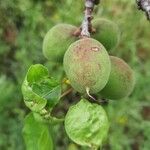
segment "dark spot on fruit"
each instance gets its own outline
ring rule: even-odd
[[[119,64],[115,66],[120,66],[119,69],[120,67],[122,71],[123,70],[125,69],[125,65],[123,61],[119,59],[114,60],[116,59],[112,60],[114,61],[114,64]]]
[[[132,79],[132,77],[131,72],[127,72],[126,75],[128,81],[131,81]]]
[[[99,63],[98,66],[99,70],[101,70],[101,65]]]

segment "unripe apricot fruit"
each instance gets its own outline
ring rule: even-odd
[[[43,53],[45,57],[49,60],[58,62],[62,62],[65,51],[66,51],[70,44],[77,40],[77,37],[73,35],[77,28],[74,26],[67,24],[57,24],[49,30],[44,39],[43,44]]]
[[[107,51],[108,49],[108,51],[114,49],[118,44],[120,37],[120,32],[118,27],[117,24],[116,24],[113,22],[109,20],[101,18],[100,18],[93,20],[93,24],[92,22],[94,28],[96,29],[96,32],[91,36],[96,39],[103,44]]]
[[[130,95],[133,90],[135,83],[135,79],[133,70],[130,67],[126,62],[119,58],[118,57],[110,56],[111,64],[111,71],[109,79],[106,85],[102,91],[99,93],[104,97],[102,98],[115,99],[120,99]]]
[[[70,45],[64,56],[64,68],[67,76],[70,81],[71,84],[74,89],[81,93],[86,93],[88,88],[89,89],[91,94],[92,93],[96,93],[103,89],[106,84],[108,80],[111,68],[110,59],[108,54],[106,50],[102,44],[96,40],[91,38],[84,38],[77,41]]]

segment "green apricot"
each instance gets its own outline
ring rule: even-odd
[[[106,50],[102,44],[96,40],[91,38],[83,38],[71,44],[64,56],[64,68],[67,76],[71,83],[72,87],[76,90],[81,93],[86,93],[88,88],[89,89],[91,93],[96,93],[103,89],[106,84],[108,80],[111,68],[110,59],[108,54]]]
[[[67,24],[57,24],[49,30],[44,39],[43,44],[43,53],[44,55],[48,60],[61,62],[63,59],[64,54],[67,49],[71,43],[72,43],[77,40],[77,37],[72,34],[78,29],[74,26]]]
[[[91,36],[96,39],[103,44],[107,51],[108,49],[108,51],[114,49],[118,44],[120,37],[120,32],[118,27],[117,24],[116,24],[113,22],[109,20],[101,18],[100,18],[93,20],[93,24],[92,22],[94,28],[96,29],[96,32]]]
[[[133,90],[135,83],[135,79],[133,70],[132,70],[128,64],[121,59],[117,57],[111,56],[110,55],[111,65],[111,71],[109,79],[106,85],[102,91],[100,93],[104,98],[113,99],[120,99],[130,95]]]
[[[70,107],[66,115],[65,120],[65,128],[66,132],[70,139],[74,141],[76,143],[83,146],[88,146],[96,149],[96,148],[100,147],[105,140],[106,140],[109,128],[109,123],[107,115],[103,107],[97,104],[93,104],[86,100],[87,99],[81,99],[77,104]]]

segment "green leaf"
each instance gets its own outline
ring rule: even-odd
[[[48,69],[42,65],[38,64],[34,65],[33,65],[29,68],[27,76],[27,81],[31,84],[32,83],[41,81],[43,78],[44,77],[48,77]]]
[[[84,99],[81,100],[81,101],[71,107],[70,108],[65,118],[65,128],[67,133],[70,138],[71,139],[76,143],[83,146],[88,146],[96,149],[101,146],[104,140],[106,139],[109,127],[109,124],[106,112],[105,111],[101,106],[97,104],[93,104]]]
[[[51,77],[51,79],[49,76],[48,69],[42,65],[40,64],[35,64],[37,65],[32,65],[29,69],[26,76],[22,86],[22,91],[24,99],[24,101],[27,107],[31,109],[31,110],[35,112],[39,112],[47,106],[50,111],[59,101],[61,93],[61,89],[60,85],[55,79]]]
[[[24,122],[23,135],[25,141],[26,147],[27,150],[53,150],[53,144],[51,136],[47,124],[41,123],[42,122],[37,122],[34,118],[32,113],[31,113],[27,115]]]

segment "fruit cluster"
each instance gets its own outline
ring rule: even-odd
[[[95,19],[92,24],[95,30],[92,34],[90,38],[85,37],[80,39],[75,33],[77,27],[67,24],[59,24],[50,29],[46,35],[44,39],[43,46],[43,52],[45,57],[50,60],[55,61],[63,61],[64,69],[69,80],[73,88],[77,91],[81,93],[86,93],[87,89],[89,89],[91,93],[99,93],[103,98],[110,99],[120,99],[127,96],[132,92],[134,85],[134,74],[132,70],[128,65],[128,64],[121,59],[114,56],[109,56],[108,52],[116,47],[119,41],[120,37],[120,32],[117,25],[111,21],[104,19]]]
[[[92,22],[93,28],[94,28],[90,38],[88,37],[81,37],[75,34],[78,29],[77,27],[67,24],[59,24],[50,29],[46,35],[44,39],[43,46],[43,51],[44,55],[48,60],[55,61],[63,62],[64,69],[72,87],[77,91],[82,94],[91,93],[99,95],[105,99],[120,99],[130,95],[133,89],[135,82],[134,75],[133,71],[128,64],[121,59],[117,57],[113,56],[109,56],[109,51],[115,48],[118,44],[120,37],[120,32],[118,26],[113,22],[109,20],[105,19],[101,19],[97,18]],[[82,99],[80,102],[70,108],[66,116],[65,121],[65,125],[66,131],[68,135],[72,140],[78,144],[83,145],[96,147],[100,146],[106,137],[108,131],[109,125],[107,116],[103,108],[99,105],[88,102],[86,99]]]

